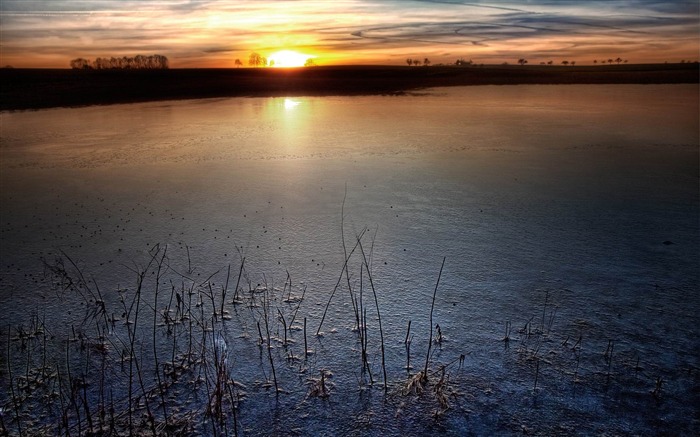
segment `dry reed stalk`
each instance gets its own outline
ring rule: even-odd
[[[157,263],[157,271],[154,291],[153,320],[152,338],[153,342],[153,354],[154,358],[155,372],[157,379],[158,389],[161,399],[161,404],[165,422],[168,423],[168,414],[166,406],[166,401],[163,384],[160,374],[160,367],[158,358],[156,333],[157,329],[158,298],[162,267],[167,253],[167,245],[163,250],[162,255]]]
[[[230,274],[231,266],[229,263],[227,271],[227,275],[224,287],[222,289],[222,294],[220,308],[220,313],[223,321],[224,315],[224,307],[227,290],[230,277]]]
[[[353,296],[352,288],[349,275],[349,270],[346,262],[344,268],[344,269],[348,290],[350,297],[351,302],[355,316],[356,323],[359,328],[361,313],[358,309],[357,305]],[[345,258],[348,259],[347,247],[346,245],[344,233],[344,208],[347,196],[347,184],[346,182],[343,200],[341,206],[341,239]]]
[[[268,356],[272,372],[275,389],[276,397],[279,393],[278,381],[276,376],[276,372],[272,355],[271,337],[270,333],[269,324],[268,317],[269,319],[269,299],[267,283],[265,283],[265,288],[262,305],[263,309],[264,318],[265,326],[267,337],[267,346]]]
[[[510,321],[506,321],[505,330],[505,334],[502,340],[503,341],[508,345],[508,344],[510,340],[510,335],[512,327],[511,323]]]
[[[62,425],[65,429],[66,433],[66,437],[70,435],[69,430],[68,409],[65,405],[64,401],[63,386],[60,369],[57,363],[56,366],[56,370],[58,381],[59,393],[59,397],[61,408],[61,413]],[[60,432],[60,426],[59,428],[59,434]]]
[[[300,306],[304,299],[307,287],[305,284],[302,293],[302,295],[298,302],[292,318],[287,328],[291,330],[293,325]]]
[[[343,278],[343,275],[347,269],[347,265],[354,252],[360,245],[360,240],[366,231],[367,230],[363,230],[357,238],[357,241],[354,247],[346,257],[340,274],[332,291],[323,313],[322,318],[316,333],[317,337],[319,335],[327,313],[329,307],[333,297],[337,290]]]
[[[407,372],[410,372],[411,367],[410,362],[410,347],[412,339],[410,336],[411,320],[409,320],[408,323],[407,330],[404,343],[406,351],[406,368]]]
[[[363,258],[371,288],[373,293],[377,314],[380,336],[381,352],[383,376],[384,378],[383,384],[385,392],[388,390],[388,385],[386,369],[385,354],[385,344],[380,312],[377,295],[368,261],[360,239],[361,239],[361,234],[357,238],[357,244],[358,244]]]
[[[283,345],[286,349],[287,343],[287,326],[286,321],[281,311],[277,308],[279,319],[283,324],[283,330],[284,336]]]
[[[363,272],[364,264],[360,264],[360,285],[359,300],[360,322],[358,333],[361,345],[361,350],[362,370],[368,373],[370,380],[370,384],[374,383],[370,366],[368,361],[367,346],[367,319],[366,310],[363,306],[363,280],[364,274]]]
[[[304,324],[303,328],[304,338],[304,350],[305,360],[307,356],[308,358],[309,349],[308,351],[307,336],[307,319],[308,318],[304,317]]]
[[[23,435],[20,417],[19,414],[19,408],[17,398],[14,387],[14,380],[12,371],[11,358],[11,351],[10,347],[11,339],[11,329],[8,325],[7,355],[7,363],[9,382],[10,383],[13,406],[19,434],[21,436]]]
[[[239,303],[239,288],[240,280],[242,276],[245,262],[245,257],[243,257],[241,261],[241,263],[235,289],[234,292],[234,296],[231,304],[235,304]]]
[[[437,291],[444,265],[447,257],[443,257],[442,263],[436,283],[432,299],[431,307],[429,324],[430,330],[428,346],[428,351],[427,349],[425,364],[423,372],[423,382],[426,383],[428,375],[428,366],[430,354],[432,343],[433,319],[433,314]]]

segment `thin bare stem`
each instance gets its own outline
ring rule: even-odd
[[[430,315],[430,321],[429,326],[430,332],[428,346],[423,374],[423,383],[427,382],[428,372],[427,374],[430,354],[432,343],[433,321],[433,314],[437,291],[443,269],[445,263],[446,257],[443,257],[442,263],[436,283],[433,295],[432,300]]]
[[[371,288],[373,293],[377,314],[380,334],[381,352],[383,376],[384,378],[383,384],[385,391],[388,389],[388,385],[385,358],[385,345],[381,317],[376,290],[374,285],[368,260],[364,251],[361,241],[361,235],[357,237],[357,243],[359,246],[363,258]]]
[[[350,258],[360,243],[360,240],[364,234],[365,230],[363,230],[361,234],[357,237],[357,241],[355,245],[351,251],[345,258],[344,264],[340,274],[324,310],[321,321],[317,330],[316,335],[319,335],[327,313],[327,311],[334,295],[337,290],[345,272],[348,263]]]

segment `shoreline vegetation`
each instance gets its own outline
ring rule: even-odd
[[[603,424],[614,434],[627,432],[649,434],[672,426],[681,434],[693,434],[698,421],[681,420],[680,404],[694,405],[678,388],[690,383],[694,370],[664,369],[655,355],[638,351],[615,333],[590,332],[559,318],[557,296],[565,290],[544,290],[533,307],[513,324],[506,318],[485,348],[503,356],[505,372],[497,382],[476,358],[446,336],[433,316],[445,261],[444,257],[432,295],[428,338],[411,327],[411,319],[402,321],[407,333],[386,341],[394,350],[388,377],[383,356],[385,341],[373,276],[362,240],[367,235],[363,232],[344,248],[345,259],[320,321],[304,285],[288,274],[282,286],[257,281],[245,258],[198,280],[188,254],[187,264],[168,255],[168,245],[154,244],[144,259],[134,261],[134,281],[125,287],[108,285],[83,271],[79,264],[62,251],[51,260],[43,259],[47,284],[53,290],[44,309],[34,309],[24,324],[3,326],[0,338],[3,372],[0,376],[0,435],[278,435],[291,429],[298,433],[316,434],[319,430],[342,435],[345,426],[381,434],[383,420],[410,434],[425,434],[433,428],[501,434],[591,434]],[[373,392],[377,402],[362,403],[361,411],[378,416],[374,424],[325,423],[323,417],[353,399],[371,399]],[[321,328],[330,305],[346,309],[334,322],[345,335],[328,323],[329,334],[341,337],[340,343],[324,342]],[[494,407],[493,397],[507,395],[520,399],[521,404]],[[51,311],[71,314],[70,308],[82,308],[60,326]],[[341,354],[347,358],[340,366],[327,359],[328,354]],[[499,423],[489,421],[492,407],[505,416]],[[337,302],[350,297],[351,307]],[[359,262],[360,278],[352,277]],[[519,418],[524,411],[535,420]],[[615,413],[622,421],[608,421]],[[428,313],[413,315],[423,320]]]
[[[0,69],[0,79],[3,84],[0,93],[0,111],[41,109],[57,107],[71,107],[155,101],[229,97],[279,97],[349,95],[397,95],[432,87],[486,85],[555,84],[661,84],[700,83],[698,63],[678,63],[674,64],[642,64],[575,66],[541,66],[507,65],[410,67],[402,66],[333,66],[288,69],[258,68],[206,69],[123,70],[24,69],[18,68]]]

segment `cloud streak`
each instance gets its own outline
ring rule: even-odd
[[[169,57],[174,67],[211,66],[231,66],[236,58],[244,60],[252,50],[267,54],[275,50],[294,49],[317,55],[318,63],[402,63],[406,57],[430,57],[433,62],[452,62],[459,57],[471,58],[478,62],[513,62],[521,57],[536,60],[559,56],[585,63],[593,59],[622,56],[633,62],[675,61],[697,58],[699,47],[698,2],[637,0],[617,1],[563,1],[539,0],[523,1],[375,0],[305,1],[152,0],[5,0],[0,3],[0,63],[18,66],[67,67],[70,58],[160,53]]]

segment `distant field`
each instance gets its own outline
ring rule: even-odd
[[[699,83],[699,64],[674,64],[607,65],[589,66],[525,66],[515,65],[410,67],[406,66],[336,66],[293,69],[253,68],[227,69],[177,69],[144,71],[114,70],[92,71],[61,69],[1,69],[0,110],[37,109],[41,108],[216,97],[389,94],[401,93],[422,88],[443,86],[540,84],[626,84]]]

